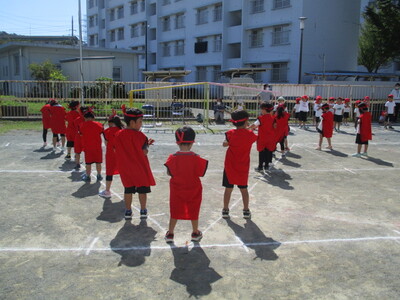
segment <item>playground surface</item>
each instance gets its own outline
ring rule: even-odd
[[[172,133],[146,129],[147,135],[156,140],[148,155],[157,183],[148,198],[149,219],[139,220],[137,195],[133,197],[134,215],[131,221],[124,221],[123,188],[117,175],[112,185],[113,197],[108,200],[97,196],[105,182],[96,182],[94,175],[90,184],[79,181],[81,172],[73,171],[74,164],[64,160],[64,154],[41,147],[41,131],[13,131],[0,136],[0,221],[0,299],[183,299],[193,297],[215,299],[400,299],[399,271],[400,259],[400,187],[399,183],[400,161],[400,128],[388,131],[374,124],[368,159],[350,157],[356,148],[353,126],[343,126],[343,132],[333,135],[333,150],[314,151],[319,136],[314,129],[305,130],[294,127],[288,141],[291,149],[284,158],[277,152],[272,171],[265,174],[254,172],[258,157],[255,145],[252,150],[249,184],[251,220],[243,220],[240,192],[235,188],[231,202],[231,217],[228,221],[221,218],[223,188],[221,184],[225,149],[221,146],[224,134],[198,133],[193,150],[209,161],[209,168],[203,180],[203,202],[200,215],[200,227],[205,237],[198,245],[190,242],[191,225],[189,221],[179,221],[175,233],[175,245],[170,246],[163,240],[169,220],[169,178],[163,165],[169,154],[178,150]]]

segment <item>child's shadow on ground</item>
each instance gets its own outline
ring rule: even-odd
[[[258,258],[262,260],[276,260],[280,257],[273,251],[280,246],[280,243],[276,241],[269,237],[266,237],[257,225],[251,220],[247,220],[243,227],[235,223],[231,219],[227,219],[227,223],[229,227],[233,230],[236,236],[248,247],[254,250],[256,255],[254,259]]]
[[[99,183],[98,181],[92,184],[91,184],[88,182],[81,186],[76,192],[72,193],[72,197],[73,196],[77,198],[82,198],[98,195],[100,186],[100,181]]]
[[[285,190],[293,190],[294,188],[290,185],[289,180],[292,180],[291,176],[280,169],[270,171],[266,172],[263,176],[257,177],[256,178],[262,181]]]
[[[348,157],[348,154],[346,154],[342,152],[338,151],[334,149],[333,149],[329,151],[326,151],[326,153],[339,157]]]
[[[35,152],[40,153],[44,153],[53,151],[53,150],[52,148],[48,148],[42,147],[40,148],[32,151]]]
[[[44,156],[39,159],[55,159],[61,157],[63,154],[63,152],[60,152],[56,153],[53,151]]]
[[[156,231],[151,227],[147,227],[147,220],[141,220],[139,225],[135,226],[135,225],[131,223],[131,220],[127,220],[124,225],[119,231],[113,240],[111,240],[110,244],[111,250],[118,254],[122,256],[118,266],[125,265],[129,267],[136,267],[142,265],[145,261],[145,256],[150,256],[151,252],[150,244],[155,240]]]
[[[282,157],[280,161],[283,165],[292,167],[296,168],[300,168],[301,166],[301,165],[293,161],[289,160],[285,157]]]
[[[124,208],[125,208],[124,201],[115,202],[113,203],[110,198],[105,198],[104,201],[103,206],[103,210],[100,214],[96,219],[102,221],[106,221],[112,223],[121,222],[124,218],[124,214],[123,216]]]
[[[75,165],[76,165],[74,161],[68,161],[66,160],[59,168],[61,171],[66,172],[74,170]]]
[[[381,159],[368,156],[367,158],[366,156],[366,160],[369,161],[370,161],[378,165],[392,167],[394,167],[393,163],[382,160]]]
[[[174,258],[175,269],[171,273],[170,279],[180,284],[185,285],[189,296],[199,297],[200,296],[209,295],[212,290],[211,284],[222,278],[223,277],[210,267],[210,260],[197,242],[195,245],[188,253],[188,247],[179,248],[171,244],[171,248]]]
[[[302,156],[292,152],[286,152],[286,157],[292,157],[290,158],[300,159]]]
[[[82,180],[82,178],[81,178],[84,173],[83,171],[72,171],[71,174],[71,176],[67,177],[73,182],[83,181]]]

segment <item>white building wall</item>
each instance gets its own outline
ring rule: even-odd
[[[322,71],[325,57],[325,69],[353,71],[357,70],[357,44],[359,27],[361,0],[291,0],[289,6],[275,9],[275,0],[265,0],[263,11],[252,13],[253,0],[213,0],[179,1],[171,0],[169,4],[163,5],[164,1],[147,0],[145,12],[140,10],[142,0],[138,0],[138,12],[131,15],[130,6],[131,0],[110,0],[105,2],[105,8],[101,9],[97,6],[87,10],[87,17],[99,14],[99,26],[88,27],[88,42],[90,35],[98,34],[100,40],[105,37],[105,46],[111,48],[145,49],[146,43],[145,36],[131,37],[131,25],[141,22],[148,24],[147,55],[147,70],[154,70],[184,68],[193,72],[186,77],[186,81],[195,81],[197,67],[207,67],[207,81],[212,79],[211,71],[216,65],[223,69],[256,66],[270,69],[260,76],[257,81],[274,82],[272,67],[281,64],[287,66],[287,75],[282,82],[296,83],[298,78],[300,34],[298,17],[303,16],[308,17],[304,32],[303,71]],[[173,47],[170,56],[163,56],[163,43],[174,41],[179,39],[185,40],[185,56],[175,56]],[[278,26],[285,26],[289,39],[287,43],[276,45],[272,44],[274,30]],[[250,35],[254,29],[262,30],[262,45],[258,47],[250,47]],[[194,54],[194,46],[198,37],[208,41],[208,53]],[[110,22],[109,10],[124,5],[124,17]],[[198,8],[206,8],[208,12],[208,22],[200,25],[196,24]],[[223,36],[221,52],[213,52],[213,36],[220,34]],[[110,31],[124,27],[124,40],[118,40],[116,32],[116,41],[110,41]],[[222,3],[222,20],[213,22],[214,7],[217,3]],[[177,13],[184,13],[184,28],[175,30],[175,17]],[[170,31],[163,31],[163,18],[170,16]],[[139,64],[139,69],[144,70],[146,67],[144,55]],[[240,19],[236,26],[231,26],[235,16]],[[105,29],[100,28],[102,18],[106,20]],[[150,38],[150,33],[156,31],[156,39]],[[152,15],[151,10],[156,4],[156,14]],[[239,57],[233,54],[241,53]]]

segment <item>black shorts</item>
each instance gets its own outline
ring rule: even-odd
[[[307,120],[307,116],[308,112],[302,111],[300,111],[299,114],[299,120],[303,122],[306,122]]]
[[[337,122],[342,122],[343,116],[341,115],[334,115],[334,121]]]
[[[146,194],[151,192],[151,191],[150,187],[143,186],[139,187],[132,186],[130,187],[125,187],[124,190],[124,194],[136,194],[134,193],[142,194]]]
[[[58,133],[53,133],[53,137],[58,138]],[[66,135],[64,134],[60,134],[61,137],[64,137]]]
[[[226,175],[225,171],[224,169],[223,177],[223,181],[222,186],[226,187],[227,188],[232,188],[235,186],[232,184],[230,184]],[[239,190],[240,189],[246,188],[249,186],[245,185],[245,186],[238,185]]]
[[[356,139],[355,143],[358,144],[364,145],[368,145],[368,140],[363,142],[361,140],[361,135],[359,134],[356,135]]]
[[[74,147],[74,141],[67,141],[67,142],[66,146],[68,147],[72,147],[70,148]]]
[[[388,114],[386,117],[386,122],[395,122],[395,115],[393,114]]]
[[[299,113],[297,111],[295,114],[295,119],[299,119]]]
[[[317,125],[320,121],[320,117],[315,117],[315,118]]]
[[[349,118],[349,112],[344,112],[343,116],[345,119]]]

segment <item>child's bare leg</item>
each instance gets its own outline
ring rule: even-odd
[[[232,195],[233,188],[225,188],[224,197],[224,204],[223,202],[224,206],[223,208],[227,210],[229,209],[229,204],[231,197],[231,193]]]
[[[142,210],[146,209],[147,199],[147,194],[143,193],[145,194],[138,194],[141,210]]]
[[[124,197],[125,207],[127,210],[131,210],[132,201],[132,197],[133,197],[131,193],[127,194],[125,192]]]
[[[196,233],[198,230],[198,222],[199,224],[198,220],[191,220],[192,225],[193,233]]]
[[[170,218],[169,227],[168,231],[170,231],[168,232],[172,234],[174,233],[174,229],[176,225],[178,220],[176,219]]]
[[[320,136],[318,146],[316,149],[317,150],[321,150],[321,148],[323,140],[323,136],[321,133]]]
[[[359,153],[361,153],[362,144],[358,144],[357,147],[357,153],[361,154]]]
[[[368,148],[368,144],[365,144],[364,147],[364,153],[367,153]]]
[[[86,164],[85,166],[86,170],[86,173],[89,177],[91,173],[91,164]]]
[[[75,156],[75,162],[76,164],[80,164],[80,153],[76,153]]]
[[[96,163],[96,168],[97,174],[101,174],[101,172],[102,168],[101,163]]]
[[[62,134],[61,139],[61,144],[64,149],[66,139],[64,134],[63,136]]]
[[[54,148],[55,146],[56,148],[57,141],[57,137],[53,136],[52,143]]]
[[[72,147],[67,147],[67,155],[71,155],[71,153]]]
[[[108,191],[110,191],[111,186],[112,182],[112,180],[106,180],[106,186],[105,190]]]
[[[247,188],[241,188],[240,191],[242,196],[243,202],[243,208],[244,210],[248,210],[249,208],[249,196]]]
[[[327,138],[328,146],[329,149],[332,149],[331,140],[331,138]]]

